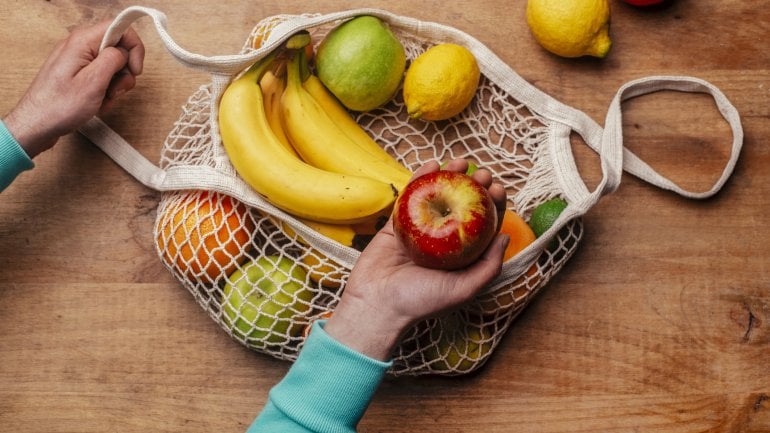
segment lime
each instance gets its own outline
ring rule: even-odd
[[[316,56],[316,68],[319,79],[347,108],[357,111],[368,111],[383,105],[392,98],[401,82],[406,65],[406,57],[404,48],[385,22],[373,16],[359,16],[340,25],[329,32],[319,45]]]
[[[474,162],[470,161],[468,161],[468,167],[465,173],[466,175],[471,176],[474,172],[478,170],[479,168]],[[443,162],[445,163],[440,164],[440,169],[444,170],[448,162]]]
[[[530,219],[529,224],[536,236],[539,237],[549,229],[557,219],[562,212],[567,206],[567,202],[560,198],[553,198],[538,205],[533,212]]]
[[[540,45],[550,52],[563,57],[579,57],[587,55],[604,58],[612,45],[609,35],[609,26],[610,12],[608,0],[528,0],[526,13],[528,24],[533,35]]]
[[[431,47],[412,62],[404,78],[403,95],[408,114],[413,118],[428,120],[444,120],[452,117],[463,111],[473,99],[479,84],[480,70],[474,55],[466,48],[456,44],[446,43]]]

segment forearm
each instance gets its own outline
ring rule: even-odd
[[[298,358],[282,381],[271,390],[268,403],[249,429],[249,433],[279,431],[283,433],[330,432],[354,432],[369,403],[391,363],[375,360],[351,349],[337,341],[324,331],[325,322],[317,322]]]

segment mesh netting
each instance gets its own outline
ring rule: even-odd
[[[247,206],[242,199],[209,191],[176,191],[162,193],[155,232],[159,256],[179,281],[187,288],[210,317],[237,341],[257,351],[285,360],[295,360],[313,321],[330,315],[339,301],[350,270],[351,247],[305,235],[300,222],[275,208]],[[477,95],[465,111],[451,120],[438,122],[410,121],[399,92],[387,106],[367,113],[356,113],[358,122],[393,156],[412,171],[431,160],[467,159],[492,172],[508,191],[508,207],[526,219],[540,202],[563,195],[555,178],[548,147],[549,122],[508,94],[483,74]],[[392,374],[461,374],[475,370],[487,360],[516,316],[570,257],[582,236],[582,221],[578,218],[569,221],[524,272],[489,288],[464,307],[445,316],[422,321],[411,328],[393,354]],[[237,177],[219,140],[212,138],[212,104],[219,98],[211,84],[202,86],[191,96],[165,142],[160,161],[161,167],[203,165]],[[405,48],[410,61],[436,42],[422,39],[405,29],[393,28]],[[246,41],[243,53],[267,39],[271,28],[293,16],[275,16],[259,22]],[[309,29],[317,44],[336,22]]]

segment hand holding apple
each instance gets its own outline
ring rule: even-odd
[[[476,261],[465,268],[453,271],[426,268],[415,264],[395,236],[392,218],[372,240],[360,256],[352,270],[341,299],[333,315],[325,325],[326,332],[342,343],[368,356],[383,360],[387,359],[403,333],[416,321],[448,311],[469,300],[498,275],[501,269],[503,254],[508,242],[507,235],[498,235]],[[480,169],[473,174],[472,178],[488,191],[498,212],[504,212],[506,200],[505,189],[499,184],[493,182],[491,174],[486,170]],[[439,170],[438,162],[429,162],[415,173],[413,180]],[[467,171],[468,163],[463,160],[453,160],[446,165],[446,170],[461,173]]]
[[[437,269],[454,270],[463,268],[477,260],[486,249],[498,230],[498,220],[496,207],[488,191],[470,176],[465,174],[447,170],[441,170],[426,174],[413,180],[403,191],[397,200],[393,213],[393,231],[413,261],[420,266]]]

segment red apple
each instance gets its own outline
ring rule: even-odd
[[[419,177],[406,186],[396,202],[393,215],[393,226],[395,234],[412,260],[420,266],[437,269],[451,270],[463,268],[477,260],[486,249],[497,233],[497,217],[495,205],[486,188],[465,174],[450,171],[440,170]]]

